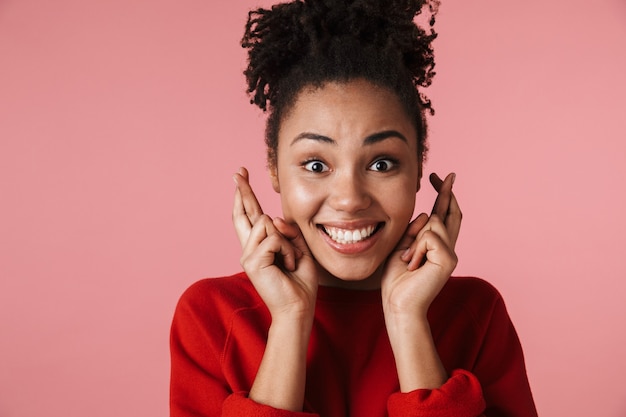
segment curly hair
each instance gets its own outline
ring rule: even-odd
[[[437,36],[433,28],[439,0],[295,0],[288,3],[277,4],[270,9],[250,10],[241,46],[248,49],[248,66],[244,73],[252,103],[269,112],[266,128],[266,138],[269,165],[275,164],[280,124],[302,89],[307,86],[319,87],[328,82],[345,82],[358,78],[363,78],[378,86],[387,88],[396,94],[417,131],[419,159],[425,158],[427,129],[425,113],[435,114],[430,101],[418,88],[429,87],[434,75],[434,58],[432,42]],[[415,18],[427,8],[430,15],[426,30],[415,23]]]

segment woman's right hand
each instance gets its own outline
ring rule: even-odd
[[[249,183],[247,169],[241,168],[234,176],[237,187],[233,211],[233,222],[242,247],[241,265],[269,310],[272,318],[264,354],[248,396],[253,401],[278,409],[301,411],[303,406],[306,378],[306,357],[313,320],[318,282],[316,264],[297,225],[289,224],[280,218],[272,219],[264,214]]]
[[[318,282],[316,270],[317,266],[297,225],[287,223],[281,218],[273,219],[264,213],[250,185],[248,173],[245,168],[241,168],[233,177],[237,186],[233,210],[233,221],[237,235],[242,246],[241,265],[269,310],[273,321],[284,317],[290,320],[301,318],[312,320],[315,304]]]

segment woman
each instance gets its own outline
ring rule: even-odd
[[[270,180],[281,197],[283,219],[264,215],[242,167],[234,177],[237,188],[232,219],[242,247],[243,274],[197,282],[181,297],[173,322],[171,344],[172,355],[171,416],[456,416],[536,416],[526,374],[520,344],[498,292],[484,281],[472,278],[449,278],[457,263],[454,250],[462,216],[452,190],[454,173],[442,180],[433,174],[429,180],[439,194],[430,215],[423,213],[411,221],[426,149],[426,112],[432,112],[430,103],[418,89],[430,85],[434,65],[432,47],[435,4],[424,1],[310,0],[287,3],[250,13],[242,45],[249,50],[249,65],[245,73],[253,102],[269,113],[266,134]],[[428,32],[414,23],[414,17],[424,9],[431,13]]]

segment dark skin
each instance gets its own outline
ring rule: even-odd
[[[250,185],[248,171],[242,167],[233,177],[237,186],[233,216],[236,230],[244,248],[253,226],[261,224],[270,233],[281,234],[282,242],[274,260],[287,275],[297,269],[297,263],[302,261],[314,268],[318,268],[305,242],[296,225],[289,225],[280,218],[272,219],[264,213]],[[438,193],[430,217],[424,212],[408,225],[405,238],[399,243],[395,253],[400,255],[407,271],[416,270],[426,263],[426,254],[416,249],[417,236],[432,218],[442,219],[446,228],[455,233],[450,233],[450,245],[456,245],[462,215],[457,201],[452,191],[455,174],[450,174],[443,180],[433,172],[429,177],[431,185]],[[285,377],[277,379],[285,381],[291,391],[278,399],[263,394],[253,397],[255,391],[251,391],[251,398],[256,398],[257,402],[295,411],[300,410],[304,394],[305,366],[305,356],[301,355],[294,360],[300,364],[299,372],[290,372]],[[434,368],[431,372],[440,376],[434,386],[443,384],[447,378],[446,371],[436,356]],[[276,339],[280,340],[284,337],[291,337],[295,332],[286,331],[286,335],[276,332]],[[276,381],[276,370],[268,367],[267,373],[272,375],[272,380]],[[303,353],[309,341],[305,337],[300,342]],[[414,383],[411,378],[411,385],[403,388],[404,392],[412,391]],[[279,353],[276,360],[282,363],[285,359],[284,353]],[[301,323],[294,323],[295,328],[302,329]],[[398,369],[406,369],[405,365],[399,365]],[[441,288],[433,294],[433,299]],[[416,383],[422,385],[421,380]],[[279,369],[286,370],[285,366]]]
[[[330,84],[318,89],[303,92],[300,100],[282,125],[284,137],[279,140],[278,169],[271,170],[272,180],[280,186],[284,212],[293,222],[266,216],[249,184],[247,171],[242,168],[234,177],[237,187],[233,212],[234,225],[243,249],[241,261],[244,269],[269,310],[272,318],[266,350],[250,394],[254,401],[282,409],[297,411],[302,408],[306,376],[306,351],[313,319],[317,288],[323,278],[324,285],[347,285],[357,289],[364,283],[380,287],[387,331],[396,362],[402,392],[439,388],[448,378],[436,351],[426,316],[429,306],[445,284],[457,263],[454,251],[461,223],[461,213],[452,189],[454,173],[443,179],[433,174],[429,178],[438,195],[430,215],[423,213],[409,223],[414,201],[405,191],[419,189],[419,159],[410,150],[416,151],[415,136],[395,97],[360,79],[343,84]],[[357,224],[385,221],[384,228],[372,237],[373,246],[366,256],[359,253],[346,257],[325,246],[327,239],[314,224],[329,222],[330,227],[350,229],[350,221],[343,227],[332,216],[353,221]],[[351,266],[358,262],[369,275],[351,275],[349,282],[340,277],[330,277],[324,264],[352,274]],[[407,139],[390,138],[371,146],[366,139],[374,132],[383,132],[392,128]],[[323,141],[307,139],[293,142],[301,133],[312,131],[331,139]],[[302,155],[312,154],[313,162],[301,166]],[[372,255],[381,260],[372,266],[369,262]],[[303,236],[302,227],[307,228],[307,240]],[[383,161],[383,171],[379,169],[378,161]]]

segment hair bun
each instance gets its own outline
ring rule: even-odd
[[[340,43],[369,50],[378,49],[397,55],[413,78],[415,85],[428,86],[433,74],[432,70],[434,66],[433,52],[430,45],[436,35],[432,28],[439,2],[424,0],[296,0],[289,3],[278,4],[269,9],[258,9],[249,13],[245,34],[241,43],[248,51],[249,66],[245,72],[248,83],[248,93],[253,93],[250,101],[266,111],[268,101],[273,102],[279,81],[289,74],[292,68],[304,59],[327,54],[336,49],[331,45]],[[414,23],[414,18],[427,8],[430,16],[428,31]]]

